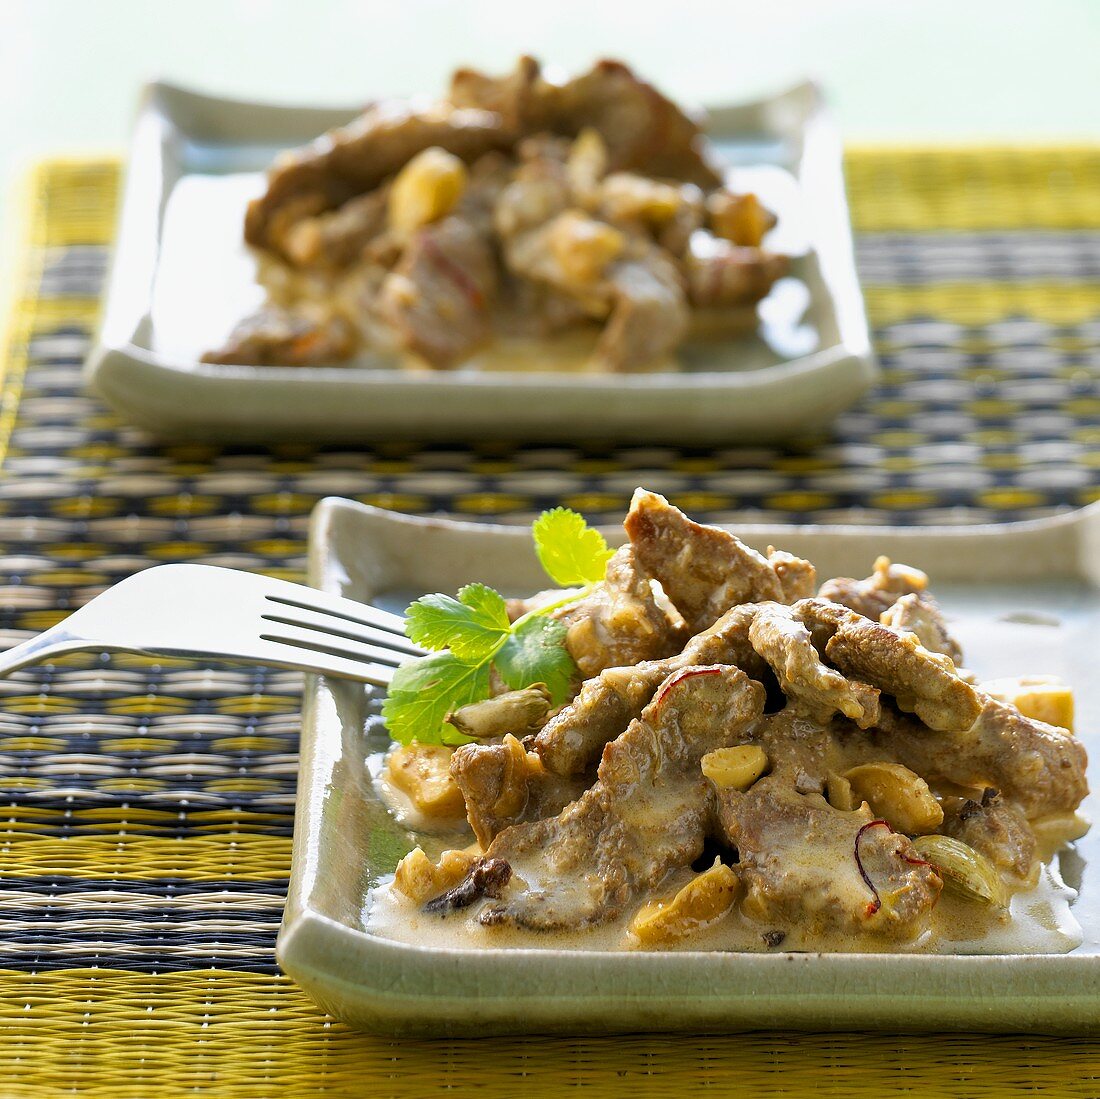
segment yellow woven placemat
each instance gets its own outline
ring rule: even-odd
[[[27,218],[30,242],[7,338],[0,403],[0,646],[42,629],[116,579],[152,562],[194,559],[300,577],[308,512],[318,497],[336,493],[410,511],[444,510],[516,521],[561,499],[606,519],[621,512],[635,483],[644,482],[711,519],[847,519],[866,523],[995,520],[1055,514],[1100,496],[1100,148],[1013,149],[862,149],[850,153],[849,176],[861,267],[885,378],[879,388],[840,420],[832,437],[749,451],[667,447],[380,446],[372,449],[157,447],[81,392],[79,373],[94,323],[113,221],[119,168],[111,161],[48,161],[33,174]],[[758,1035],[393,1042],[356,1034],[319,1014],[275,967],[272,950],[289,869],[300,682],[293,674],[78,656],[0,682],[0,1096],[361,1095],[628,1093],[906,1094],[1095,1096],[1100,1093],[1100,1042],[1022,1036]]]

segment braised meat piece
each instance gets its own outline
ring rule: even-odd
[[[872,575],[861,581],[847,577],[832,578],[823,583],[818,594],[821,599],[837,603],[875,621],[901,597],[911,593],[922,593],[927,589],[928,577],[921,571],[902,564],[894,564],[884,555],[875,560]]]
[[[633,666],[608,668],[584,683],[577,697],[554,717],[535,735],[533,746],[547,770],[560,775],[580,774],[598,758],[605,745],[621,733],[632,720],[636,719],[651,700],[657,688],[672,671],[673,660],[643,662]]]
[[[439,223],[421,229],[413,239],[399,264],[383,282],[379,297],[379,313],[390,326],[400,346],[426,360],[432,366],[446,368],[456,366],[490,337],[488,302],[495,283],[496,273],[490,245],[470,224],[457,217],[449,217]]]
[[[501,743],[467,744],[457,749],[451,759],[450,772],[465,799],[468,820],[480,845],[486,849],[499,830],[523,820],[535,820],[555,815],[581,795],[587,785],[582,778],[571,778],[553,774],[545,769],[536,755],[527,752],[515,737],[506,735]]]
[[[780,688],[788,698],[810,716],[826,722],[838,711],[865,729],[875,724],[879,714],[879,690],[859,680],[851,680],[823,663],[808,628],[798,615],[801,603],[792,608],[774,603],[762,603],[756,607],[748,637],[753,648],[777,674]]]
[[[698,231],[691,236],[685,263],[686,284],[692,306],[703,308],[754,303],[766,297],[774,283],[789,272],[789,260],[786,256],[763,251],[757,247],[740,247]]]
[[[686,669],[666,679],[640,717],[604,749],[595,784],[557,817],[512,826],[499,834],[488,849],[488,858],[506,861],[513,871],[511,886],[501,900],[480,912],[481,923],[544,930],[586,927],[613,919],[635,898],[661,881],[670,871],[690,864],[701,852],[713,812],[713,802],[698,763],[707,752],[737,740],[741,732],[763,712],[764,690],[735,668],[712,666]]]
[[[566,646],[584,677],[588,678],[609,667],[617,667],[668,656],[681,648],[686,637],[682,622],[674,611],[658,604],[649,575],[638,567],[632,546],[624,546],[617,551],[608,563],[606,578],[590,595],[558,612],[556,617],[567,626]]]
[[[268,307],[242,320],[234,329],[223,346],[202,356],[203,363],[227,364],[313,366],[349,358],[357,347],[357,338],[351,326],[339,316],[318,317],[273,307]]]
[[[868,619],[856,612],[819,598],[795,604],[800,617],[813,630],[816,643],[835,667],[848,674],[873,683],[894,697],[902,710],[914,713],[929,727],[941,731],[968,730],[978,717],[983,705],[974,688],[958,674],[950,658],[924,649],[914,634],[898,632]]]
[[[360,118],[340,129],[324,135],[306,147],[280,155],[269,173],[266,192],[249,204],[245,221],[245,241],[257,247],[267,249],[293,261],[287,250],[288,237],[297,221],[333,210],[355,197],[371,191],[397,172],[417,154],[429,148],[440,148],[470,163],[490,151],[509,148],[513,137],[505,131],[500,117],[488,111],[460,109],[444,102],[424,109],[389,100],[369,107]]]
[[[902,762],[929,779],[977,789],[993,787],[1022,810],[1029,819],[1076,809],[1088,791],[1085,769],[1088,760],[1082,743],[1064,730],[1024,716],[1014,707],[979,694],[980,714],[972,724],[956,728],[953,735],[931,735],[925,727],[885,708],[879,718],[880,742]]]
[[[961,647],[948,631],[941,609],[928,592],[904,594],[880,615],[881,623],[894,629],[911,632],[917,637],[923,647],[929,651],[946,655],[957,665],[961,664],[963,657]]]
[[[1036,839],[1023,813],[1002,798],[997,790],[987,787],[978,798],[944,798],[945,819],[942,832],[964,842],[987,857],[997,866],[1010,872],[1020,879],[1028,879],[1032,875],[1037,855]]]
[[[810,938],[823,933],[873,934],[908,940],[926,927],[943,884],[929,863],[917,857],[907,838],[874,818],[865,804],[851,812],[837,810],[819,795],[798,793],[794,769],[780,766],[744,792],[728,788],[718,790],[719,818],[724,837],[739,853],[738,872],[747,892],[741,907],[746,914],[766,925],[796,927]]]
[[[687,331],[690,315],[680,276],[674,264],[656,248],[634,248],[634,252],[611,265],[607,273],[607,282],[611,305],[608,321],[600,337],[594,357],[599,368],[612,372],[626,372],[664,363]]]
[[[765,600],[786,601],[786,592],[775,565],[731,534],[719,528],[695,523],[657,494],[640,489],[635,492],[624,525],[640,565],[660,582],[665,592],[682,615],[693,633],[707,629],[727,610],[737,605]],[[781,562],[784,573],[790,576],[792,563],[788,557]]]
[[[352,198],[336,209],[297,221],[287,230],[283,245],[287,258],[298,267],[313,267],[330,270],[343,268],[360,259],[370,243],[386,229],[389,188],[383,187]]]
[[[962,663],[962,650],[948,630],[939,606],[927,590],[928,577],[921,571],[880,556],[874,563],[872,575],[863,580],[841,577],[826,581],[821,587],[819,594],[822,599],[837,603],[890,627],[915,633],[925,649],[948,656],[956,665]]]
[[[453,77],[448,99],[457,106],[484,109],[496,113],[510,130],[522,134],[545,131],[574,137],[588,127],[598,132],[607,144],[611,170],[638,170],[652,176],[679,179],[714,188],[722,178],[706,157],[701,125],[619,61],[599,61],[590,71],[561,85],[547,81],[534,58],[522,57],[513,73],[496,79],[471,70],[459,70]]]
[[[788,552],[769,547],[766,555],[769,563],[778,577],[782,592],[782,602],[788,604],[813,596],[816,583],[816,571],[813,564]]]

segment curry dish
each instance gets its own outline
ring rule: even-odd
[[[545,689],[500,690],[450,717],[473,741],[457,748],[413,743],[391,750],[384,780],[389,795],[415,807],[424,832],[465,813],[468,845],[408,853],[379,895],[385,933],[484,946],[595,943],[601,948],[903,950],[1006,930],[1016,917],[1012,897],[1039,888],[1053,850],[1088,827],[1076,811],[1087,793],[1085,750],[1072,733],[1072,698],[1068,688],[1046,678],[976,682],[921,571],[880,558],[867,579],[817,579],[812,563],[779,549],[762,556],[722,529],[697,524],[658,495],[639,488],[624,523],[629,541],[610,558],[604,579],[581,599],[554,611],[579,674],[567,703],[552,710]],[[561,598],[559,591],[512,602],[511,617]]]
[[[367,352],[415,369],[447,369],[496,357],[505,365],[538,348],[545,362],[572,362],[571,370],[636,371],[668,367],[684,339],[723,339],[755,328],[757,304],[787,270],[788,259],[761,247],[776,218],[754,196],[729,189],[696,117],[689,115],[622,64],[607,60],[566,83],[549,80],[536,61],[525,56],[511,74],[498,78],[465,69],[455,73],[445,99],[430,103],[387,101],[374,104],[356,121],[278,159],[268,174],[266,189],[247,209],[244,238],[257,256],[268,305],[240,323],[224,345],[203,357],[212,363],[306,365],[340,363]]]

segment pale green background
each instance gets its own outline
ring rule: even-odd
[[[1100,0],[723,0],[613,0],[461,0],[394,0],[388,3],[341,0],[0,0],[0,184],[29,159],[43,152],[119,150],[125,141],[139,84],[159,74],[220,92],[292,101],[355,102],[382,93],[438,89],[455,62],[504,67],[523,49],[571,68],[602,54],[627,58],[673,93],[691,99],[721,100],[776,87],[810,72],[829,88],[846,135],[852,139],[953,139],[1100,138]]]

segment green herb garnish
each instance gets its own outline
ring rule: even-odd
[[[470,739],[443,721],[447,714],[460,707],[489,697],[490,672],[493,668],[510,689],[519,690],[537,683],[545,683],[556,706],[565,701],[578,671],[565,646],[566,627],[549,615],[586,595],[602,580],[612,552],[602,535],[575,512],[560,506],[544,513],[531,525],[536,551],[544,569],[555,584],[573,589],[557,601],[531,611],[510,624],[503,596],[484,584],[468,584],[454,596],[429,594],[413,602],[406,610],[406,633],[411,640],[432,652],[397,669],[381,711],[392,737],[400,742],[463,744]]]

